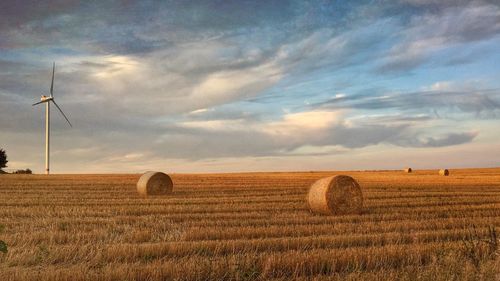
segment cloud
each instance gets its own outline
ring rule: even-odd
[[[492,4],[496,2],[494,1],[480,1],[474,0],[476,1],[464,0],[400,0],[401,3],[419,7],[424,6],[429,6],[435,8],[446,8],[452,6],[466,6],[472,4],[470,3],[479,4],[489,3]]]
[[[478,89],[471,85],[470,89],[464,86],[460,89],[455,85],[452,86],[451,82],[438,82],[428,87],[424,87],[424,91],[408,93],[393,93],[389,92],[377,95],[372,95],[364,93],[352,95],[340,98],[333,98],[314,105],[324,108],[338,109],[347,108],[371,110],[387,110],[394,109],[412,112],[425,112],[433,114],[437,112],[446,113],[458,112],[475,114],[477,117],[490,118],[496,118],[500,112],[500,89]]]
[[[273,139],[272,143],[276,141],[286,143],[290,146],[295,146],[312,139],[322,139],[331,127],[340,122],[342,113],[333,111],[310,111],[303,112],[284,114],[279,121],[262,121],[238,119],[226,120],[190,121],[181,123],[180,127],[220,133],[240,133],[245,134],[249,132],[255,133],[256,136],[261,136],[265,139]]]
[[[173,131],[160,137],[157,142],[158,150],[162,147],[175,147],[180,149],[174,151],[166,150],[165,157],[197,159],[203,159],[217,157],[249,157],[302,155],[308,151],[315,155],[325,155],[329,153],[345,153],[350,150],[381,144],[388,144],[407,147],[430,147],[456,145],[472,141],[478,133],[451,133],[444,137],[440,135],[421,137],[430,134],[413,126],[429,119],[425,117],[380,116],[375,119],[370,117],[364,118],[346,118],[342,111],[308,111],[286,114],[276,121],[255,121],[239,119],[235,120],[219,120],[184,122],[173,126]]]
[[[139,56],[133,54],[123,55],[62,55],[58,61],[58,71],[56,79],[57,90],[69,100],[93,101],[94,111],[117,112],[123,114],[161,117],[185,113],[202,108],[210,108],[245,99],[250,99],[260,96],[286,77],[335,62],[338,58],[348,58],[350,52],[355,52],[353,46],[362,43],[357,42],[368,31],[363,31],[347,37],[344,35],[328,39],[332,34],[328,31],[324,30],[305,38],[272,48],[263,48],[257,47],[241,48],[231,39],[200,41],[150,52]],[[40,91],[34,84],[40,85],[47,82],[35,77],[43,77],[44,72],[38,67],[35,73],[31,70],[24,84],[30,87],[25,93]],[[13,82],[13,88],[19,88],[19,83]],[[322,40],[327,40],[327,44],[322,47]]]
[[[272,62],[248,69],[240,70],[224,71],[211,74],[192,90],[190,97],[189,95],[190,100],[197,100],[204,101],[204,105],[209,107],[215,105],[226,103],[227,101],[246,98],[250,98],[259,94],[264,90],[270,87],[280,80],[283,75],[278,67]]]
[[[174,126],[176,133],[169,133],[160,138],[158,145],[165,147],[181,147],[179,151],[167,153],[169,157],[186,157],[197,159],[225,156],[254,156],[285,155],[302,146],[309,144],[313,145],[321,143],[323,139],[328,138],[329,130],[340,120],[341,112],[319,111],[312,111],[286,114],[276,121],[239,120],[219,120],[184,122]]]
[[[390,49],[377,71],[382,73],[395,72],[412,69],[425,62],[433,54],[441,50],[462,44],[466,44],[471,42],[485,40],[498,36],[500,32],[500,8],[498,5],[486,4],[479,4],[471,3],[470,5],[457,7],[452,7],[446,8],[436,14],[426,13],[412,17],[409,26],[400,30],[402,41]]]
[[[430,137],[426,139],[422,142],[422,146],[431,147],[439,147],[455,145],[471,142],[478,134],[477,132],[466,132],[464,133],[453,133],[443,136],[444,137],[434,138]]]
[[[282,120],[268,123],[260,126],[263,132],[276,137],[282,137],[289,140],[294,139],[300,139],[305,136],[311,137],[315,134],[321,134],[321,132],[331,127],[340,121],[341,112],[329,111],[311,111],[307,112],[303,112],[287,114],[284,115]]]
[[[230,43],[205,44],[205,42],[199,42],[188,47],[155,52],[143,56],[123,55],[74,55],[61,57],[56,64],[55,95],[63,107],[67,106],[78,123],[86,123],[93,114],[112,122],[119,122],[126,119],[158,118],[186,113],[202,108],[209,108],[256,96],[277,83],[282,77],[281,67],[276,60],[261,55],[253,49],[229,55],[219,51]],[[1,87],[0,92],[22,98],[24,103],[28,104],[39,98],[40,93],[46,91],[50,84],[50,65],[30,66],[20,63],[0,61],[10,71],[0,72]]]
[[[397,140],[396,143],[397,145],[405,147],[444,147],[458,145],[471,142],[478,136],[478,132],[463,132],[461,133],[450,133],[442,135],[435,137],[419,137],[404,139]]]

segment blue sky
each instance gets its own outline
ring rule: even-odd
[[[31,106],[50,88],[51,63],[56,61],[55,97],[74,125],[71,129],[55,110],[52,119],[52,171],[62,173],[115,172],[140,172],[153,169],[175,172],[213,172],[291,170],[347,170],[372,169],[483,167],[500,166],[500,118],[500,5],[497,1],[415,0],[386,1],[63,1],[1,1],[0,9],[0,146],[7,150],[10,169],[29,168],[41,173],[44,162],[44,108]]]

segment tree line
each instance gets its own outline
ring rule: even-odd
[[[7,155],[5,150],[0,148],[0,174],[4,174],[8,172],[2,170],[7,167],[8,159],[7,160]],[[31,168],[30,170],[29,168],[24,170],[22,169],[17,170],[11,173],[15,174],[32,174]]]

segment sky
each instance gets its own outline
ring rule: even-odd
[[[72,129],[53,106],[51,113],[51,173],[133,173],[154,170],[173,172],[203,172],[398,169],[407,168],[500,167],[500,2],[451,0],[349,1],[76,1],[69,0],[27,1],[2,0],[0,4],[0,148],[7,150],[9,169],[31,169],[36,173],[44,172],[45,107],[31,105],[49,92],[52,63],[56,63],[54,97],[73,125]]]

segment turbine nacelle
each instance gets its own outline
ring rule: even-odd
[[[41,98],[41,102],[47,102],[54,99],[53,98],[53,97],[42,95]]]

